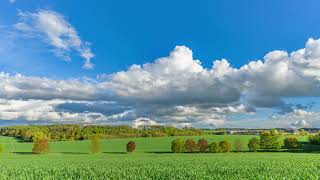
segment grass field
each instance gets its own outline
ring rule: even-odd
[[[104,152],[112,152],[117,153],[122,152],[126,152],[125,146],[128,141],[132,140],[136,142],[137,146],[136,153],[149,152],[171,152],[170,146],[172,140],[178,137],[152,137],[150,138],[142,138],[120,139],[115,139],[101,140],[101,146],[102,146],[101,150]],[[50,142],[50,153],[89,153],[90,141],[61,141],[57,142]],[[13,151],[19,153],[30,153],[33,145],[32,143],[24,143],[18,142],[14,139],[10,137],[0,137],[0,144],[4,144],[5,148],[5,152],[11,152]],[[246,145],[248,141],[252,136],[239,136],[228,135],[224,136],[210,136],[180,137],[184,139],[191,138],[197,140],[203,138],[207,139],[209,142],[214,141],[228,140],[232,142],[237,139],[241,139],[245,145]],[[246,149],[247,147],[243,147]]]
[[[43,155],[35,155],[31,154],[32,143],[18,143],[15,139],[6,137],[0,137],[0,143],[5,145],[5,151],[0,157],[0,178],[3,179],[319,179],[320,175],[320,154],[314,153],[263,152],[255,153],[250,153],[246,152],[240,153],[214,154],[209,153],[201,154],[176,154],[170,153],[170,143],[173,137],[102,140],[102,153],[94,155],[88,154],[90,142],[84,141],[52,142],[50,145],[51,150],[49,154]],[[252,136],[209,136],[204,137],[210,141],[218,141],[226,139],[232,141],[239,138],[245,143]],[[125,153],[125,144],[130,140],[134,140],[137,144],[137,151],[132,154]],[[16,153],[10,153],[13,146]],[[305,136],[299,139],[305,141]],[[198,139],[201,137],[194,137],[193,138]]]

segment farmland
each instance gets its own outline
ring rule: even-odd
[[[5,151],[0,157],[0,179],[59,179],[63,178],[80,179],[90,179],[94,178],[99,179],[281,179],[285,178],[294,179],[318,179],[320,176],[320,156],[316,153],[263,152],[253,153],[244,152],[240,153],[224,153],[214,154],[210,153],[198,154],[184,153],[178,154],[170,153],[170,143],[175,137],[116,139],[106,140],[102,140],[102,152],[94,155],[89,154],[89,141],[76,141],[50,142],[50,154],[38,155],[31,154],[32,143],[21,143],[10,137],[0,137],[0,143],[5,145]],[[231,141],[240,138],[245,144],[251,136],[237,136],[204,136],[209,141],[217,141],[225,139]],[[137,144],[137,149],[135,153],[131,154],[125,153],[125,145],[128,140],[134,140]],[[301,137],[299,141],[306,141],[306,137]],[[198,139],[202,137],[192,137]],[[15,153],[11,153],[13,149]]]
[[[9,179],[16,178],[21,179],[30,178],[37,179],[54,177],[60,179],[70,178],[77,179],[91,179],[94,177],[98,179],[241,179],[245,178],[254,179],[282,179],[286,177],[290,179],[318,179],[320,172],[319,168],[320,158],[318,154],[301,154],[279,153],[258,153],[252,154],[248,153],[218,154],[142,154],[114,154],[103,153],[95,155],[71,154],[56,155],[58,154],[51,154],[39,156],[31,155],[21,155],[13,157],[6,156],[2,157],[0,169],[2,179]]]

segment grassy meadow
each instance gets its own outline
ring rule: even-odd
[[[320,154],[314,153],[265,152],[250,153],[246,152],[236,153],[220,153],[216,154],[208,153],[184,153],[178,154],[170,153],[170,142],[177,137],[165,137],[118,139],[109,139],[101,141],[101,153],[93,155],[89,153],[90,141],[76,141],[50,142],[50,153],[43,155],[35,155],[31,153],[33,143],[27,143],[17,142],[14,138],[8,137],[0,137],[0,143],[5,146],[5,150],[0,156],[0,179],[319,179],[320,175]],[[197,140],[200,138],[205,138],[210,142],[214,141],[227,140],[231,142],[240,138],[244,144],[244,150],[246,150],[246,143],[251,136],[246,136],[226,135],[224,136],[211,136],[191,137]],[[125,152],[125,144],[131,140],[137,142],[137,148],[135,153],[129,154]],[[307,137],[299,137],[300,142],[306,141]]]
[[[135,153],[167,152],[171,152],[171,141],[178,137],[152,137],[148,138],[135,138],[113,139],[107,139],[101,140],[101,152],[117,153],[126,152],[126,145],[128,141],[136,141],[137,147]],[[50,153],[61,153],[59,154],[68,153],[90,153],[90,141],[86,140],[84,141],[64,141],[50,142]],[[23,153],[31,153],[33,143],[18,142],[13,137],[8,137],[0,136],[0,144],[4,144],[5,148],[4,152],[6,153],[10,152]],[[246,145],[249,139],[254,136],[245,135],[241,136],[227,135],[218,135],[216,136],[205,136],[179,137],[184,139],[191,138],[197,140],[201,138],[205,138],[210,142],[214,141],[218,142],[222,140],[227,140],[231,142],[237,139],[241,139],[244,145],[244,149],[248,149]]]

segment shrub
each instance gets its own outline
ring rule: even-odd
[[[126,145],[127,152],[131,152],[130,153],[135,151],[136,145],[136,143],[132,141],[130,141],[127,143],[127,147]]]
[[[231,150],[231,146],[230,142],[229,142],[225,140],[223,142],[222,140],[219,144],[219,148],[220,148],[222,152],[230,152]]]
[[[265,131],[260,134],[260,147],[261,149],[270,150],[277,150],[281,149],[283,143],[280,139],[280,137],[276,131],[274,130],[270,130],[272,131]]]
[[[178,139],[173,140],[171,144],[171,149],[173,153],[180,153],[184,152],[184,148],[185,142],[183,139],[178,138]]]
[[[249,150],[253,152],[256,152],[260,147],[258,138],[254,137],[250,139],[248,145]]]
[[[208,144],[207,140],[203,139],[199,139],[198,142],[198,147],[200,152],[206,152],[208,149]]]
[[[242,139],[237,139],[234,141],[234,145],[235,151],[240,152],[243,148],[243,144],[241,140]]]
[[[185,148],[186,152],[196,152],[198,148],[197,145],[197,143],[192,139],[187,139],[185,142]]]
[[[319,145],[320,143],[320,133],[315,133],[317,134],[311,135],[309,137],[309,142],[312,144]]]
[[[35,141],[34,142],[34,143],[32,151],[35,154],[44,154],[49,152],[49,140],[46,138],[41,138],[43,139],[39,139]]]
[[[286,149],[293,151],[299,148],[300,146],[299,142],[298,142],[297,138],[293,137],[287,137],[289,138],[285,138],[284,142],[285,148],[286,146]]]
[[[94,135],[96,136],[91,137],[91,152],[92,154],[96,154],[96,153],[100,152],[100,140],[98,135]]]
[[[220,149],[217,143],[216,142],[212,142],[209,146],[209,152],[214,153],[219,153],[220,151]]]
[[[4,147],[1,143],[0,146],[0,154],[4,151]]]
[[[301,129],[300,131],[299,129],[299,133],[298,131],[299,135],[303,136],[306,135],[307,135],[310,133],[308,132],[303,129]]]

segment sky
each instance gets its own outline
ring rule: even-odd
[[[104,1],[28,0],[0,0],[0,125],[18,124],[69,123],[104,124],[149,125],[159,124],[180,127],[188,126],[206,128],[234,127],[257,128],[286,127],[284,128],[320,127],[320,42],[319,37],[320,29],[318,9],[320,2],[313,0],[307,2],[295,0],[245,1],[228,0],[174,1],[165,0],[159,1],[135,1],[113,0]]]

